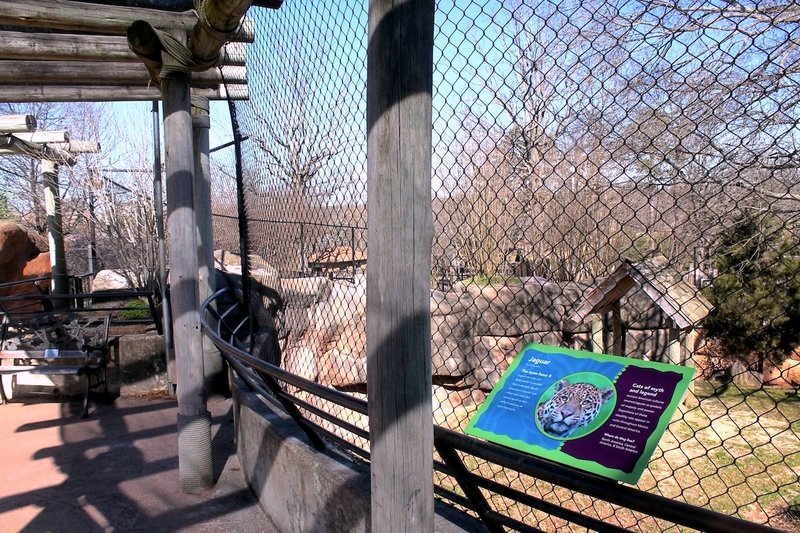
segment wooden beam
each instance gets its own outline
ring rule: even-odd
[[[71,165],[75,163],[74,157],[69,153],[56,147],[45,144],[31,143],[10,135],[0,135],[0,155],[20,155],[57,162],[57,163]]]
[[[86,85],[149,86],[152,82],[148,71],[142,64],[57,61],[11,61],[2,62],[3,67],[0,71],[0,84]],[[192,86],[217,86],[223,81],[233,84],[241,84],[247,82],[246,67],[221,66],[222,74],[218,68],[192,74]]]
[[[35,117],[32,115],[2,115],[0,118],[0,133],[15,133],[32,132],[36,130],[37,125]]]
[[[189,10],[194,8],[194,0],[100,0],[97,2],[106,5],[112,5],[143,8],[149,8],[173,11],[182,11]],[[279,9],[283,3],[283,0],[253,0],[252,5],[272,9]],[[77,0],[81,2],[91,0]]]
[[[107,101],[144,101],[161,100],[161,93],[157,87],[109,86],[54,86],[53,85],[0,85],[0,102],[5,103],[38,102],[63,102],[86,101],[92,102]],[[247,85],[236,85],[192,88],[192,94],[202,96],[212,100],[245,100],[249,99],[249,90]]]
[[[189,48],[194,58],[201,62],[213,61],[218,54],[223,45],[236,30],[251,4],[251,0],[206,0],[197,6],[199,20],[193,29],[189,44]]]
[[[27,142],[34,143],[64,143],[69,142],[69,136],[67,131],[63,130],[57,131],[39,131],[27,133],[18,133],[13,135],[16,137]]]
[[[159,29],[176,29],[188,33],[193,29],[197,21],[196,15],[190,11],[175,13],[160,10],[112,6],[62,0],[16,0],[4,2],[0,13],[0,25],[21,28],[50,29],[112,35],[126,35],[127,27],[137,20],[146,20]],[[228,40],[238,42],[254,42],[255,28],[252,19],[245,19],[239,31]]]
[[[72,154],[91,153],[99,153],[101,150],[100,142],[90,141],[72,140],[65,143],[56,143],[53,145]]]
[[[367,359],[371,458],[371,519],[373,531],[397,532],[402,531],[433,532],[432,448],[433,444],[430,300],[430,264],[433,229],[431,205],[432,78],[433,62],[434,0],[400,1],[392,0],[370,0],[367,91],[369,250],[367,277]]]
[[[141,63],[141,59],[131,51],[126,38],[122,36],[83,35],[52,33],[35,33],[8,31],[0,31],[0,59],[9,60],[88,61],[123,62]],[[245,66],[245,43],[227,43],[220,52],[219,65]]]

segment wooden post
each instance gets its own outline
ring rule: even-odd
[[[621,316],[620,300],[617,300],[612,303],[611,309],[612,319],[612,338],[611,342],[612,350],[613,355],[624,356],[623,349],[623,330]]]
[[[369,246],[367,297],[368,404],[370,416],[372,531],[433,531],[432,436],[430,293],[430,263],[433,227],[431,205],[432,72],[433,54],[434,1],[370,0],[367,91]]]
[[[675,323],[671,321],[668,332],[668,340],[667,355],[669,363],[677,365],[681,364],[682,362],[681,352],[680,331]]]
[[[41,160],[41,170],[45,187],[45,198],[52,277],[51,288],[53,294],[68,294],[67,279],[67,273],[63,233],[58,177],[58,166],[55,162],[48,160]],[[58,308],[65,306],[68,302],[64,300],[56,300],[53,305]]]
[[[170,254],[171,298],[177,370],[178,422],[179,441],[178,450],[180,483],[183,490],[190,493],[200,492],[214,485],[211,457],[210,417],[207,410],[204,383],[202,340],[199,317],[198,280],[197,228],[193,206],[194,166],[189,79],[188,75],[173,72],[173,77],[162,79],[166,152],[167,204]]]
[[[604,338],[604,318],[602,314],[598,313],[591,316],[591,327],[592,351],[596,353],[602,353],[605,351]]]
[[[682,347],[682,364],[688,367],[695,368],[695,349],[698,338],[698,330],[692,328],[682,331],[680,335],[680,343]],[[689,407],[693,407],[697,405],[697,399],[695,393],[695,383],[697,376],[696,374],[689,385],[686,397],[683,403]]]
[[[209,160],[209,131],[210,127],[209,108],[209,99],[193,95],[191,99],[195,174],[194,185],[194,207],[198,231],[198,303],[202,304],[215,290],[213,252],[213,234],[211,204],[211,190]],[[212,381],[219,376],[222,376],[223,368],[221,356],[210,340],[203,337],[203,358],[206,389],[211,390]]]

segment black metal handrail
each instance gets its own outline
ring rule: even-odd
[[[440,486],[435,487],[436,494],[457,504],[467,507],[479,516],[490,532],[502,532],[507,527],[523,532],[535,532],[539,529],[494,510],[482,493],[483,489],[583,527],[602,532],[620,532],[626,529],[579,512],[568,509],[469,471],[462,459],[459,452],[527,476],[675,524],[711,533],[729,533],[746,531],[756,533],[779,533],[779,530],[671,499],[535,457],[490,442],[484,441],[438,426],[434,426],[434,445],[444,464],[435,460],[434,469],[457,480],[464,497]],[[225,288],[211,295],[202,305],[201,322],[203,330],[249,387],[263,395],[270,395],[277,400],[317,447],[324,447],[326,439],[368,460],[369,453],[317,424],[303,415],[301,409],[306,410],[362,438],[368,438],[369,433],[290,394],[278,381],[360,414],[368,415],[367,402],[302,377],[255,357],[240,347],[236,334],[248,320],[247,313],[239,313],[241,304],[232,298],[228,299],[229,309],[219,313],[211,304],[232,296],[232,290]],[[233,326],[225,321],[235,316],[240,318]],[[209,322],[208,317],[215,318],[216,328]]]

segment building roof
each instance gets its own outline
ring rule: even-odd
[[[310,268],[318,267],[325,268],[349,266],[355,263],[360,265],[366,263],[366,252],[359,250],[353,251],[351,247],[347,246],[341,246],[332,248],[310,255],[308,259]]]
[[[693,285],[681,279],[680,273],[670,266],[667,258],[658,253],[638,262],[626,261],[596,286],[577,307],[569,317],[572,322],[583,323],[590,314],[606,311],[613,303],[618,301],[636,286],[640,287],[673,322],[678,329],[685,329],[695,326],[706,317],[713,307],[699,292]]]

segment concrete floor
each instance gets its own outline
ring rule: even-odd
[[[277,531],[265,516],[245,483],[235,451],[231,401],[226,399],[210,400],[208,406],[213,418],[212,432],[216,486],[203,495],[186,495],[179,489],[176,423],[177,406],[175,401],[119,398],[112,402],[93,404],[88,419],[81,419],[79,402],[61,403],[51,400],[14,400],[9,404],[0,406],[0,532],[53,532],[184,531],[200,532],[233,531],[240,533]]]

